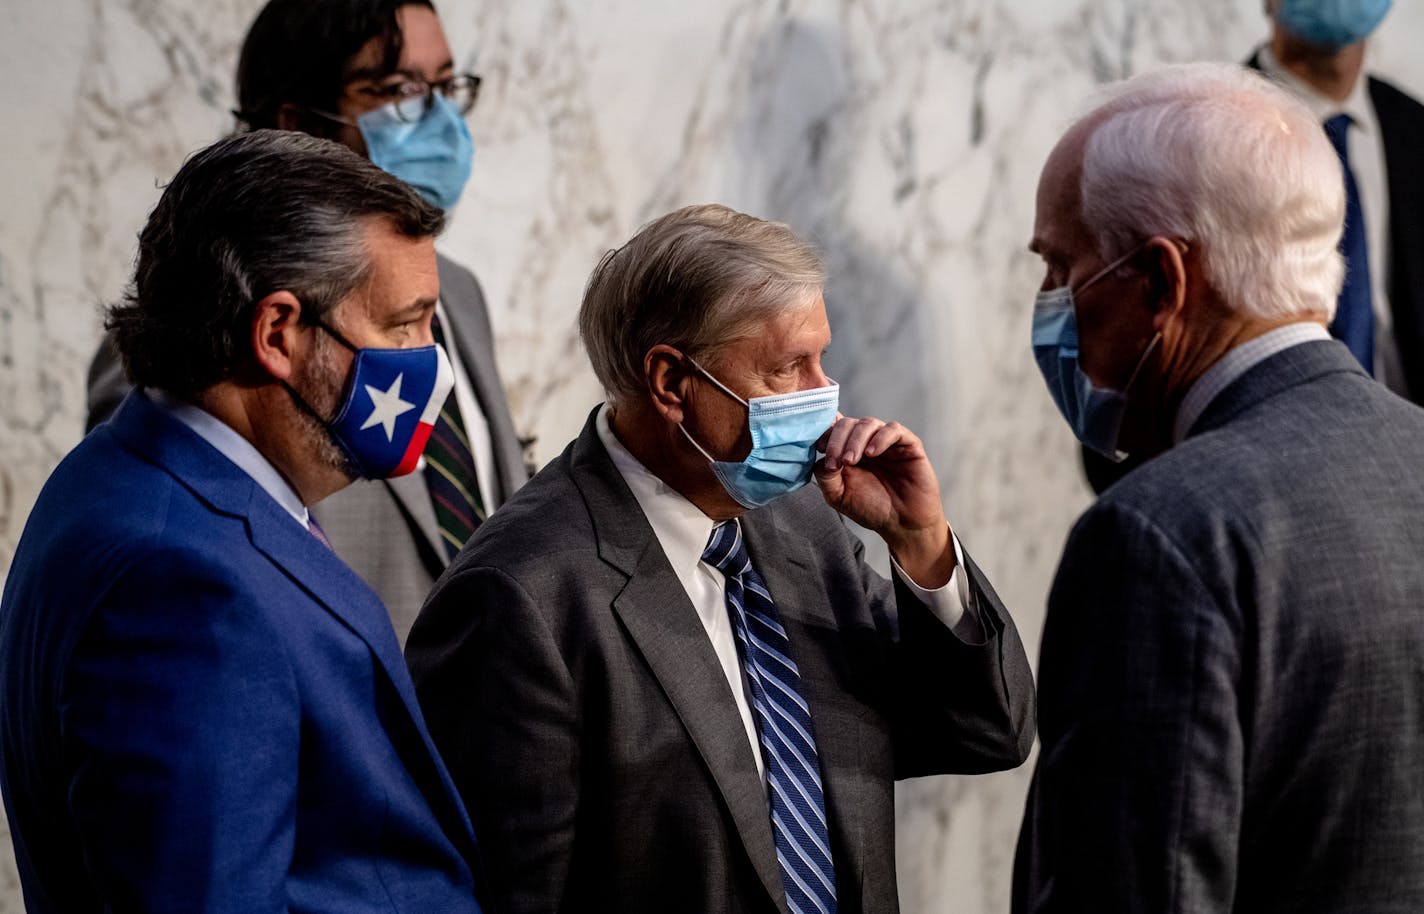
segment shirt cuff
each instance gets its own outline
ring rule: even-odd
[[[964,567],[962,549],[958,539],[951,529],[951,538],[956,564],[949,581],[942,586],[934,589],[926,589],[915,583],[900,566],[892,554],[890,558],[895,575],[959,640],[968,645],[987,644],[988,638],[977,612]]]

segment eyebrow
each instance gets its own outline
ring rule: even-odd
[[[391,323],[399,323],[413,319],[417,319],[436,306],[437,298],[420,298],[394,312],[390,317]]]
[[[393,76],[403,76],[411,80],[424,79],[424,74],[407,68],[397,68],[388,72],[376,67],[364,67],[355,69],[347,74],[346,79],[347,83],[362,80],[378,81]],[[454,63],[452,57],[439,65],[434,72],[438,74],[454,69]]]

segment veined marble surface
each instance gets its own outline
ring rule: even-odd
[[[1026,250],[1038,171],[1050,147],[1093,85],[1169,61],[1242,59],[1266,31],[1261,0],[725,0],[694,4],[631,0],[443,0],[438,5],[457,58],[485,76],[485,90],[471,123],[477,146],[474,176],[441,247],[480,275],[491,303],[501,366],[517,421],[547,461],[574,435],[599,394],[573,327],[584,280],[599,256],[652,218],[687,202],[718,202],[787,222],[822,246],[832,275],[826,293],[835,335],[828,370],[842,382],[845,409],[900,419],[923,435],[941,473],[951,520],[1014,614],[1031,654],[1035,654],[1046,592],[1067,528],[1088,501],[1071,435],[1056,415],[1028,351],[1029,311],[1041,273]],[[43,480],[83,431],[85,369],[100,334],[100,306],[121,296],[131,271],[137,230],[183,157],[230,129],[235,52],[261,0],[9,0],[0,53],[7,125],[0,137],[0,578]],[[981,778],[934,778],[903,784],[898,794],[902,902],[906,913],[1006,911],[1012,852],[1030,769]],[[1424,29],[1424,8],[1399,4],[1371,49],[1373,70],[1424,93],[1424,63],[1413,50]],[[11,862],[0,854],[0,914],[23,910]]]

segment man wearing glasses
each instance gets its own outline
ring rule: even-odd
[[[473,145],[465,119],[476,102],[480,77],[457,71],[436,11],[427,0],[271,0],[256,17],[242,46],[237,72],[238,118],[245,129],[274,128],[299,131],[338,141],[412,186],[431,204],[447,210],[455,205],[471,172]],[[422,470],[394,480],[361,480],[312,509],[335,549],[383,599],[402,643],[428,590],[474,529],[527,479],[527,470],[496,368],[488,314],[480,287],[472,273],[442,256],[438,260],[440,292],[435,333],[450,354],[457,381],[425,449]],[[106,419],[129,388],[107,340],[96,356],[89,375],[89,427]]]

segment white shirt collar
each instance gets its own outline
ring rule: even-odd
[[[689,592],[693,592],[690,582],[695,575],[715,524],[703,511],[641,464],[615,436],[608,421],[609,406],[605,404],[599,409],[596,419],[596,432],[620,474],[624,478],[653,530],[672,568]]]
[[[1354,127],[1369,133],[1376,132],[1374,112],[1368,93],[1368,79],[1362,71],[1349,96],[1342,102],[1323,96],[1312,86],[1283,67],[1271,51],[1270,46],[1263,46],[1258,53],[1261,71],[1286,88],[1306,105],[1319,121],[1323,122],[1340,113],[1348,114]]]
[[[1308,321],[1294,323],[1277,328],[1231,349],[1208,369],[1190,388],[1179,409],[1174,424],[1173,443],[1180,443],[1218,395],[1253,367],[1271,356],[1301,343],[1332,338],[1322,324]]]
[[[146,389],[142,392],[152,404],[177,419],[197,434],[248,475],[290,515],[305,527],[309,527],[309,513],[301,499],[271,463],[249,442],[228,425],[197,406],[177,400],[158,390]]]

